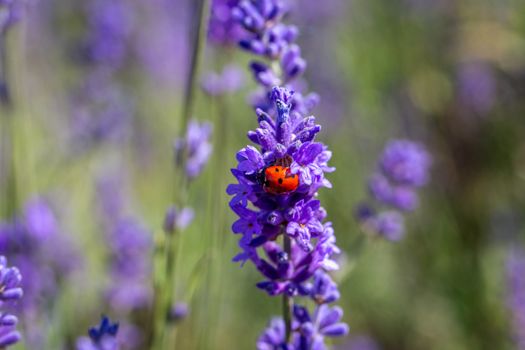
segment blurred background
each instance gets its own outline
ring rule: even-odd
[[[319,136],[333,151],[332,165],[338,170],[328,176],[334,188],[322,190],[319,196],[336,231],[342,268],[334,277],[340,287],[344,319],[351,327],[349,336],[334,343],[336,350],[430,350],[525,349],[518,339],[525,331],[525,282],[517,283],[525,270],[508,268],[524,246],[525,216],[525,2],[518,0],[301,0],[294,0],[285,22],[296,24],[300,31],[299,43],[308,65],[304,81],[322,97],[314,113],[323,129]],[[0,202],[17,204],[3,217],[0,233],[12,229],[14,213],[25,222],[27,238],[14,242],[1,238],[1,252],[24,272],[25,303],[19,313],[24,340],[13,349],[72,349],[77,338],[104,313],[119,321],[131,349],[141,349],[142,330],[148,322],[143,314],[151,296],[151,263],[156,240],[161,237],[164,214],[179,183],[174,169],[174,139],[181,134],[184,86],[188,74],[194,33],[192,1],[85,0],[81,1],[37,0],[27,3],[21,19],[6,36],[12,99],[11,118],[2,110],[2,167],[0,178],[3,188],[16,188],[16,202],[3,193]],[[251,264],[240,268],[230,260],[239,251],[230,227],[235,218],[227,204],[226,186],[231,183],[236,151],[247,144],[246,132],[256,126],[256,116],[247,102],[255,85],[246,67],[250,57],[232,44],[208,41],[198,66],[199,89],[195,90],[193,117],[213,124],[211,159],[204,171],[189,187],[187,205],[193,208],[195,219],[179,237],[174,300],[188,304],[189,314],[177,324],[174,349],[250,349],[272,315],[280,314],[280,302],[254,287],[261,277]],[[420,193],[419,209],[407,216],[407,236],[397,243],[364,236],[354,217],[354,207],[367,196],[367,181],[385,144],[392,138],[408,138],[423,143],[432,155],[431,181]],[[236,77],[232,86],[216,89],[225,68]],[[130,280],[115,272],[128,269],[139,275]],[[43,219],[49,229],[40,233]],[[33,215],[38,224],[31,229]]]

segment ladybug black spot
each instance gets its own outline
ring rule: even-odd
[[[279,168],[276,167],[275,170],[275,172],[279,172]]]
[[[279,178],[278,181],[279,184],[282,184],[283,183],[283,179],[281,178]]]

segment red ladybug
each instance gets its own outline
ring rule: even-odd
[[[296,174],[291,174],[289,167],[276,165],[265,168],[264,173],[264,182],[263,187],[266,192],[274,194],[283,194],[291,192],[296,190],[299,185],[299,176]]]

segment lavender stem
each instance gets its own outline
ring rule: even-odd
[[[5,205],[2,209],[2,213],[5,218],[11,218],[15,213],[17,205],[16,182],[16,176],[14,154],[14,144],[15,130],[12,112],[12,101],[9,89],[8,78],[8,63],[5,33],[0,33],[0,104],[5,118],[1,121],[6,124],[2,128],[2,149],[4,153],[2,156],[2,169],[8,169],[7,177],[4,184],[5,188]]]
[[[180,241],[178,242],[176,229],[174,232],[166,232],[166,238],[163,249],[159,249],[159,252],[164,255],[161,260],[166,263],[162,266],[163,274],[161,285],[155,287],[156,294],[153,312],[154,328],[153,330],[152,349],[162,349],[167,335],[170,331],[167,326],[169,312],[172,302],[173,295],[175,290],[176,274],[176,263],[179,252]],[[191,55],[190,64],[190,70],[186,82],[180,134],[184,135],[193,111],[194,92],[196,85],[199,60],[202,49],[203,37],[206,31],[207,0],[200,0],[195,3],[195,15],[196,21],[194,35],[192,42],[194,43]],[[186,166],[187,158],[187,150],[184,150],[182,160],[180,164],[179,173],[177,184],[173,196],[173,201],[182,207],[187,200],[188,193],[187,191],[190,180],[184,170]]]
[[[285,292],[283,295],[283,305],[282,303],[283,311],[283,317],[285,324],[285,343],[289,343],[292,330],[292,319],[291,315],[293,306],[293,298],[291,297]],[[291,239],[285,232],[283,235],[283,242],[284,250],[289,258],[291,256]]]

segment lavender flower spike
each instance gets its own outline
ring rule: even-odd
[[[404,219],[400,212],[407,212],[415,210],[418,205],[418,197],[415,190],[427,183],[431,158],[423,145],[409,140],[392,140],[386,146],[380,158],[377,171],[369,178],[368,187],[372,201],[362,203],[356,211],[357,218],[361,223],[365,231],[381,236],[392,241],[400,240],[404,234]],[[384,208],[389,210],[382,210]]]
[[[208,123],[200,123],[195,120],[191,120],[188,125],[185,138],[175,140],[176,163],[180,165],[185,161],[185,169],[187,176],[191,179],[195,178],[201,173],[211,154],[212,150],[212,146],[209,141],[212,131],[212,126]]]
[[[22,1],[18,0],[0,0],[0,35],[4,35],[11,26],[20,20],[22,9]]]
[[[23,296],[23,291],[21,285],[22,277],[17,267],[7,267],[7,261],[4,256],[0,256],[0,306],[2,302],[18,300]]]
[[[507,305],[510,311],[512,319],[513,332],[513,338],[516,345],[516,349],[521,350],[525,350],[525,253],[521,250],[517,250],[510,253],[507,260],[507,286],[508,292],[507,301]]]
[[[111,323],[110,319],[106,316],[102,316],[101,321],[98,327],[93,327],[89,329],[89,337],[81,337],[77,342],[76,350],[117,350],[120,348],[117,339],[117,335],[119,327],[119,323]]]
[[[21,286],[22,277],[17,267],[8,267],[6,258],[4,256],[0,256],[0,306],[9,305],[22,298],[23,292]],[[3,349],[20,341],[21,337],[20,333],[16,330],[16,327],[18,320],[16,316],[0,311],[0,349]]]
[[[338,269],[337,265],[331,256],[340,252],[335,243],[334,231],[330,222],[324,222],[327,214],[317,197],[318,189],[331,186],[324,174],[335,170],[327,165],[331,155],[326,146],[314,139],[320,128],[313,117],[305,117],[297,112],[291,113],[293,92],[281,87],[274,87],[270,96],[275,106],[276,114],[272,115],[257,109],[259,128],[248,133],[249,138],[259,147],[247,146],[237,153],[238,166],[231,170],[238,183],[228,186],[227,193],[233,196],[229,206],[240,217],[232,226],[233,233],[240,234],[239,246],[242,251],[233,260],[242,262],[251,261],[265,279],[256,285],[271,296],[296,297],[310,297],[317,305],[312,317],[308,317],[310,324],[294,326],[291,334],[292,327],[283,320],[275,319],[259,340],[257,349],[311,349],[300,344],[324,344],[324,336],[339,336],[347,333],[347,326],[339,322],[343,312],[338,308],[328,310],[326,304],[336,301],[339,297],[337,287],[324,271]],[[308,322],[297,314],[294,323],[302,324]],[[288,242],[281,246],[277,243],[281,235]]]

